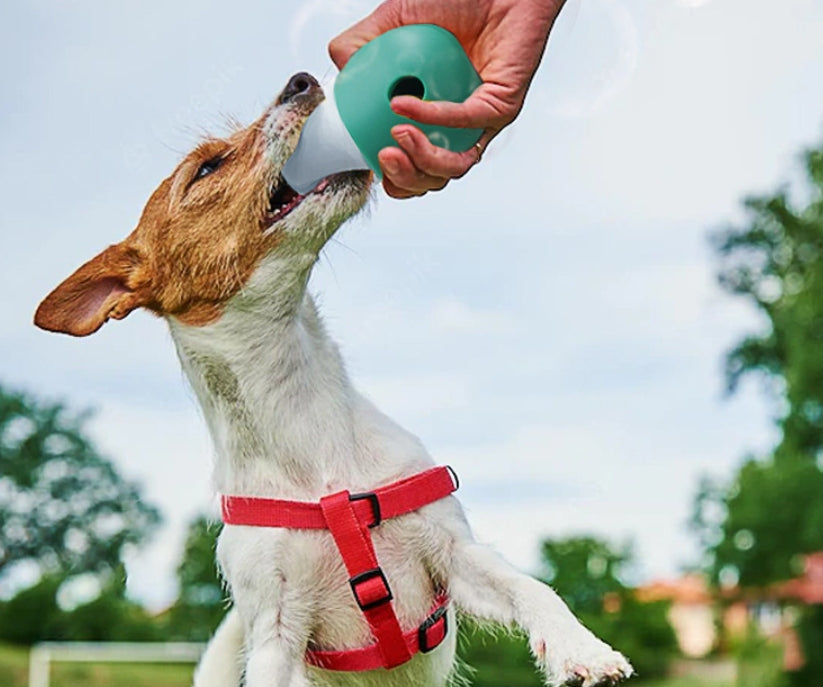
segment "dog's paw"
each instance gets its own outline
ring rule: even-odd
[[[569,637],[554,647],[550,646],[542,639],[532,642],[532,650],[544,673],[547,683],[551,687],[610,687],[631,676],[635,672],[624,656],[590,634],[584,638],[580,636],[577,641],[569,641]]]

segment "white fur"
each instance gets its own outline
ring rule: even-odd
[[[233,298],[216,324],[190,328],[170,318],[170,327],[182,365],[200,401],[215,445],[214,483],[220,493],[312,501],[337,490],[367,491],[434,465],[420,441],[388,418],[353,388],[336,345],[326,333],[305,284],[322,246],[341,221],[363,204],[344,186],[337,191],[309,197],[283,221],[284,241],[259,266],[242,292]],[[308,644],[329,649],[357,648],[374,642],[365,619],[355,604],[342,562],[328,532],[225,526],[218,542],[218,558],[235,606],[213,638],[195,676],[195,687],[238,687],[244,654],[246,687],[388,687],[445,685],[454,666],[455,624],[443,645],[393,670],[356,673],[330,672],[307,666],[303,658]],[[373,531],[374,546],[394,592],[396,611],[404,630],[417,626],[429,612],[436,586],[447,588],[456,608],[470,616],[524,629],[548,684],[557,685],[580,676],[586,686],[632,673],[627,661],[584,629],[550,588],[516,571],[489,550],[475,543],[458,501],[452,496],[408,515],[389,520]],[[282,151],[295,144],[293,128],[277,125],[289,112],[274,107],[267,126],[271,136],[272,164],[281,165],[288,156]],[[287,142],[277,137],[288,128]]]

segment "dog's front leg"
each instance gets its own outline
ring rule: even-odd
[[[221,569],[231,591],[235,608],[240,618],[245,639],[245,672],[244,687],[310,687],[311,683],[306,675],[305,654],[312,623],[311,605],[307,601],[310,596],[310,581],[306,572],[295,567],[282,567],[287,562],[289,550],[298,550],[299,546],[282,538],[284,534],[264,529],[225,527],[218,540],[217,553]],[[294,573],[287,576],[285,569]]]
[[[243,669],[243,659],[244,633],[242,623],[236,609],[232,609],[220,625],[208,645],[194,673],[193,687],[240,687]]]
[[[489,548],[477,544],[462,516],[451,519],[447,576],[449,593],[459,609],[473,617],[509,626],[518,625],[528,636],[531,649],[549,686],[572,685],[585,687],[614,684],[633,673],[629,663],[622,655],[597,638],[581,624],[555,592],[548,586],[516,570]]]
[[[244,686],[249,687],[310,687],[310,681],[306,675],[304,658],[306,646],[305,638],[297,636],[285,629],[281,621],[279,608],[257,612],[247,637],[247,659]]]

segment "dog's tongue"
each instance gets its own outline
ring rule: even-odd
[[[369,166],[340,118],[334,98],[334,83],[325,89],[326,98],[312,113],[305,122],[296,149],[283,168],[282,174],[287,183],[300,194],[305,194],[313,190],[325,178],[335,173],[354,170],[368,170]]]

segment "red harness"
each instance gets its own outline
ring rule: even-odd
[[[435,597],[432,614],[418,627],[404,633],[391,603],[393,596],[387,580],[378,562],[369,531],[385,520],[415,511],[453,493],[459,485],[456,475],[449,467],[436,467],[366,493],[352,494],[345,490],[324,497],[317,503],[233,496],[222,496],[222,520],[229,525],[329,530],[343,559],[355,599],[368,622],[376,643],[362,648],[337,651],[306,650],[306,660],[309,664],[331,670],[346,671],[362,671],[380,668],[393,668],[410,660],[415,653],[431,651],[441,643],[447,634],[447,596],[442,592]]]

